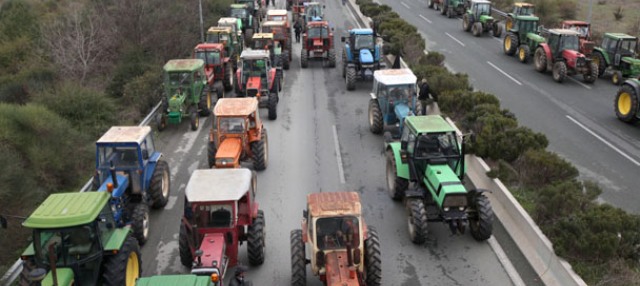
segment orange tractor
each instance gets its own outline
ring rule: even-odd
[[[328,62],[329,67],[335,67],[336,63],[336,56],[333,39],[333,29],[329,27],[328,21],[317,21],[315,22],[309,22],[307,26],[306,31],[303,35],[303,37],[300,61],[301,61],[301,67],[304,68],[308,67],[308,63],[309,59],[320,59]]]
[[[193,53],[193,58],[202,59],[205,64],[205,74],[208,88],[210,92],[215,92],[218,99],[224,97],[224,91],[230,91],[233,87],[233,65],[229,56],[227,55],[223,44],[217,43],[202,43],[195,46]]]
[[[291,244],[292,286],[306,286],[306,264],[310,263],[312,272],[326,285],[333,286],[354,286],[359,285],[374,286],[381,285],[381,258],[379,241],[377,233],[373,227],[367,227],[362,216],[360,197],[356,192],[322,192],[307,195],[307,209],[303,211],[302,228],[291,231]],[[311,249],[311,259],[306,258],[306,247]]]
[[[208,151],[207,154],[209,167],[222,168],[239,168],[241,160],[253,159],[255,170],[263,170],[267,167],[268,159],[268,139],[267,132],[260,119],[258,111],[258,102],[256,98],[223,98],[218,100],[214,109],[215,119],[209,135]]]

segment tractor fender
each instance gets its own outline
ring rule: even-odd
[[[543,48],[544,51],[547,59],[547,65],[548,69],[552,69],[553,64],[552,55],[550,48],[547,43],[541,43],[537,46]]]
[[[273,91],[274,85],[276,81],[276,68],[271,68],[271,70],[269,72],[270,78],[270,82],[268,84],[269,90],[272,91]]]
[[[303,242],[306,243],[308,242],[308,234],[307,219],[305,218],[303,218],[301,223],[302,237]]]
[[[409,168],[408,164],[402,162],[400,156],[400,151],[401,147],[400,142],[392,142],[388,144],[387,150],[392,150],[396,165],[396,172],[398,177],[406,179],[410,179]]]
[[[639,95],[640,95],[640,79],[629,79],[624,82],[623,85],[627,85],[634,89],[635,93]]]
[[[351,63],[353,60],[353,56],[351,52],[351,50],[349,44],[345,44],[344,50],[347,57],[347,62]]]
[[[112,252],[115,250],[120,250],[122,246],[126,240],[129,236],[131,231],[130,226],[126,226],[121,228],[114,228],[112,233],[108,240],[103,242],[104,246],[103,248],[105,252]]]
[[[48,271],[48,272],[44,279],[41,285],[73,285],[75,281],[74,280],[74,273],[72,269],[70,268],[64,267],[66,268],[57,268],[56,271],[56,280],[57,280],[55,284],[53,282],[53,275],[51,271]]]
[[[254,219],[258,217],[259,203],[255,202],[252,203],[251,218],[255,218]]]
[[[472,189],[468,191],[467,196],[469,202],[470,202],[474,201],[475,197],[476,197],[481,194],[486,192],[491,193],[492,191],[484,189],[480,189],[480,188],[478,189]]]
[[[592,55],[595,56],[597,52],[598,53],[601,54],[605,60],[605,66],[609,66],[611,61],[610,61],[608,53],[604,51],[601,47],[595,47],[593,52]]]
[[[419,188],[409,188],[411,189],[407,189],[404,193],[405,198],[424,198],[425,196],[425,192],[423,189]]]

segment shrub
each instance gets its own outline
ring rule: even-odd
[[[113,73],[114,75],[106,90],[107,94],[117,98],[123,96],[124,86],[132,79],[143,74],[152,67],[150,56],[142,50],[138,48],[130,48],[124,52],[116,66]]]
[[[578,170],[569,162],[560,157],[556,154],[545,150],[532,149],[525,152],[515,163],[515,167],[520,174],[522,183],[530,186],[537,187],[555,183],[567,180],[574,180],[578,175]]]
[[[152,69],[137,77],[125,85],[124,90],[124,94],[122,99],[124,108],[124,113],[122,117],[127,121],[132,122],[136,122],[142,119],[145,114],[154,106],[158,103],[162,95],[161,85],[162,87],[162,71],[160,67],[156,69]]]

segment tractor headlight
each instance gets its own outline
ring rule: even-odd
[[[222,165],[224,166],[231,163],[232,161],[232,159],[228,158],[221,158],[216,160],[216,165]]]
[[[117,211],[117,206],[115,204],[111,204],[110,207],[113,213],[115,214]]]
[[[445,212],[450,210],[452,208],[462,210],[467,206],[467,199],[466,195],[462,194],[464,195],[452,195],[446,196],[443,202],[443,209]]]

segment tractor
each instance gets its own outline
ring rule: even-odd
[[[471,0],[469,6],[469,8],[463,16],[463,30],[467,32],[471,31],[474,36],[478,37],[491,30],[494,37],[500,37],[502,32],[501,27],[495,19],[491,15],[491,2],[486,0]]]
[[[253,18],[251,7],[247,4],[231,4],[229,10],[229,17],[236,18],[239,23],[242,32],[247,38],[251,38],[254,32],[257,31],[259,22]]]
[[[376,43],[376,36],[371,29],[351,29],[349,32],[349,38],[341,37],[341,41],[345,43],[342,56],[343,68],[342,75],[346,82],[346,86],[347,90],[355,90],[356,86],[356,80],[373,80],[373,72],[376,70],[384,69],[385,65],[382,59],[382,45]]]
[[[281,9],[271,9],[273,10],[268,10],[266,16],[266,21],[285,21],[286,25],[286,30],[290,35],[291,31],[291,28],[287,10]]]
[[[621,33],[605,33],[600,47],[595,48],[592,58],[598,66],[598,75],[603,76],[607,74],[611,75],[612,82],[616,85],[620,85],[627,78],[637,78],[640,74],[640,59],[638,59],[638,38],[636,37]]]
[[[307,0],[287,0],[287,10],[291,11],[292,18],[292,22],[293,22],[297,21],[300,17],[300,15],[303,15],[305,11],[304,12],[305,7],[304,4],[311,1]]]
[[[306,28],[306,32],[302,34],[302,44],[300,61],[302,68],[307,68],[309,59],[320,59],[324,62],[327,61],[330,68],[336,67],[336,55],[333,38],[334,40],[333,28],[330,28],[327,21],[319,21],[317,22],[309,22]]]
[[[276,68],[276,76],[279,78],[283,78],[283,74],[284,64],[281,60],[282,52],[282,47],[279,43],[275,43],[274,37],[274,33],[255,33],[252,40],[252,45],[253,50],[262,50],[268,53],[269,59],[271,60],[272,66]],[[271,21],[265,21],[266,23]]]
[[[255,194],[257,186],[256,175],[251,171],[243,167],[233,169],[202,169],[193,171],[185,190],[183,216],[180,223],[179,238],[179,254],[181,264],[191,269],[191,274],[198,275],[205,275],[211,277],[216,274],[222,282],[227,269],[234,267],[238,264],[238,254],[240,245],[246,241],[249,264],[254,265],[262,265],[265,259],[265,219],[264,214],[255,200]]]
[[[535,67],[537,71],[542,73],[552,69],[553,79],[557,82],[562,83],[567,75],[582,74],[584,82],[593,84],[598,77],[598,66],[592,59],[587,57],[579,52],[579,35],[576,31],[563,29],[549,29],[551,30],[542,29],[544,35],[546,39],[546,43],[540,43],[536,49],[535,54]]]
[[[292,286],[306,286],[306,264],[310,264],[312,273],[320,279],[325,285],[332,286],[355,285],[377,286],[382,284],[380,242],[375,228],[366,224],[362,215],[362,208],[359,194],[355,192],[323,192],[307,194],[307,207],[304,211],[300,229],[292,230],[290,235]],[[311,258],[307,258],[307,246],[311,251]]]
[[[411,115],[417,114],[418,109],[417,102],[416,85],[417,79],[410,69],[390,69],[375,71],[374,76],[373,90],[369,104],[369,126],[371,131],[375,134],[380,134],[384,131],[390,134],[384,137],[399,138],[403,127],[404,118]]]
[[[156,209],[162,208],[167,204],[170,193],[170,171],[168,163],[162,159],[162,153],[158,152],[154,146],[153,135],[149,126],[116,126],[110,128],[96,143],[96,171],[92,181],[93,189],[102,192],[107,192],[111,194],[110,204],[113,211],[116,224],[120,227],[130,224],[133,230],[133,235],[141,245],[147,241],[149,234],[149,206]]]
[[[259,19],[263,17],[260,12],[260,7],[258,6],[256,6],[256,1],[254,0],[235,0],[235,3],[240,4],[245,4],[247,5],[250,12],[254,19],[256,18],[260,18]]]
[[[240,160],[252,159],[255,170],[262,170],[266,169],[268,161],[268,138],[267,131],[263,126],[258,113],[258,101],[254,98],[226,98],[218,101],[214,109],[215,119],[209,134],[208,152],[207,153],[209,168],[240,168]]]
[[[207,32],[207,43],[219,43],[223,45],[225,51],[225,55],[229,57],[234,73],[237,68],[239,57],[242,52],[244,46],[242,41],[237,41],[237,37],[234,36],[232,27],[210,27]]]
[[[278,94],[281,89],[281,82],[282,78],[276,73],[276,68],[272,67],[268,51],[262,50],[247,50],[242,53],[240,61],[240,67],[236,72],[236,94],[240,97],[254,97],[258,99],[259,107],[264,107],[268,108],[268,118],[274,121],[277,117],[277,106],[279,99]]]
[[[424,243],[428,233],[427,223],[431,221],[441,221],[448,225],[453,234],[464,234],[468,224],[472,238],[482,242],[492,236],[492,226],[494,215],[488,198],[483,194],[486,190],[478,189],[467,190],[463,183],[466,171],[465,160],[465,139],[471,136],[459,136],[455,127],[439,115],[427,115],[425,116],[407,116],[399,143],[395,141],[386,144],[386,168],[387,186],[390,197],[394,200],[404,199],[408,214],[408,227],[410,239],[413,243],[419,244]]]
[[[220,278],[219,274],[213,272],[210,277],[193,275],[194,274],[172,275],[161,275],[149,277],[139,278],[136,282],[135,286],[173,286],[177,285],[184,286],[221,286],[223,281]]]
[[[218,99],[223,98],[225,91],[230,91],[233,87],[233,64],[231,58],[227,55],[223,44],[217,43],[202,43],[195,46],[193,53],[193,58],[204,60],[205,66],[205,76],[208,88],[208,92],[215,92]],[[207,106],[211,106],[211,103],[207,103]]]
[[[273,33],[274,49],[276,54],[275,57],[278,57],[278,62],[277,66],[282,66],[284,70],[288,70],[290,66],[290,62],[292,61],[292,42],[291,35],[288,30],[284,21],[264,21],[261,26],[261,33]]]
[[[158,131],[165,130],[167,123],[174,124],[179,124],[187,116],[190,120],[190,126],[193,131],[198,130],[200,116],[210,116],[212,99],[211,94],[204,91],[207,84],[205,68],[205,62],[200,59],[175,59],[167,62],[163,67],[164,73],[164,83],[165,95],[162,99],[161,107],[160,111],[156,117],[156,122]]]
[[[444,2],[446,0],[428,0],[427,2],[428,8],[438,10],[443,10]]]
[[[515,16],[512,28],[508,30],[503,40],[503,49],[504,53],[510,56],[517,55],[519,61],[527,64],[533,55],[533,52],[539,44],[543,43],[547,40],[538,34],[538,28],[539,18],[534,16]]]
[[[441,12],[442,15],[446,15],[448,18],[452,18],[463,15],[467,9],[468,8],[465,2],[465,0],[443,0],[443,2]]]
[[[618,119],[624,122],[629,123],[634,123],[640,120],[640,78],[632,78],[634,79],[629,79],[624,82],[617,93],[614,104],[615,112]]]
[[[592,39],[591,28],[590,23],[584,21],[570,20],[566,20],[561,23],[561,28],[563,29],[576,30],[579,34],[579,39],[580,47],[579,52],[587,56],[587,57],[591,57],[594,49],[595,44]]]
[[[312,22],[313,21],[320,21],[324,20],[324,11],[322,11],[326,8],[323,4],[316,2],[306,2],[308,3],[304,3],[304,13],[302,14],[304,22],[302,24],[303,27],[307,27],[308,23]]]
[[[251,37],[247,37],[247,35],[242,33],[242,29],[241,22],[237,18],[231,17],[223,17],[218,20],[218,27],[230,27],[232,30],[234,35],[236,35],[236,42],[240,43],[244,43],[246,46],[249,42],[250,44]]]
[[[131,230],[129,226],[118,227],[110,203],[111,197],[107,192],[53,193],[23,222],[23,226],[32,229],[32,242],[21,255],[23,266],[20,276],[20,285],[78,285],[133,286],[142,271],[140,247],[136,239],[131,236]]]
[[[517,20],[518,16],[528,16],[535,17],[535,8],[534,4],[523,2],[517,2],[513,4],[513,9],[511,13],[506,13],[505,15],[506,19],[505,24],[505,30],[509,31],[514,28],[514,25]]]

